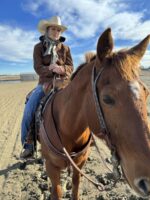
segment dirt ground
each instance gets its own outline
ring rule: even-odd
[[[23,82],[21,83],[8,83],[0,84],[0,200],[48,200],[50,195],[48,188],[50,188],[51,184],[47,177],[45,173],[45,168],[42,160],[40,154],[40,146],[38,146],[38,151],[36,160],[30,160],[26,163],[19,159],[19,155],[22,149],[20,141],[20,127],[24,106],[25,97],[28,92],[36,85],[36,82]],[[112,173],[109,171],[99,156],[95,147],[93,147],[89,158],[83,169],[84,172],[93,179],[102,183],[111,190],[100,192],[90,183],[83,177],[80,186],[80,199],[83,200],[141,200],[144,198],[137,197],[124,181],[119,181],[114,188],[113,184]],[[71,194],[70,190],[71,186],[71,176],[69,176],[67,172],[63,171],[62,174],[63,198],[65,200],[71,199]],[[97,141],[101,154],[107,165],[111,168],[110,152],[102,141],[98,140]],[[146,72],[142,72],[142,77],[141,77],[150,89],[150,73]],[[148,102],[148,114],[150,117],[150,99]]]

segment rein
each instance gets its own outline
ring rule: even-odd
[[[44,126],[44,122],[41,116],[41,119],[40,132],[42,132],[42,136],[45,143],[50,150],[58,156],[67,161],[69,160],[73,167],[81,174],[87,179],[95,186],[100,190],[98,191],[103,191],[104,189],[102,185],[102,184],[95,182],[90,178],[83,172],[80,169],[73,160],[73,159],[78,157],[85,152],[86,152],[91,143],[91,139],[92,135],[91,133],[88,141],[83,148],[83,149],[78,152],[73,152],[69,154],[67,150],[66,149],[63,144],[58,130],[54,119],[53,112],[52,113],[52,121],[55,129],[56,135],[57,133],[57,138],[55,139],[58,139],[59,145],[61,147],[62,151],[61,151],[51,143],[50,139],[46,131]],[[53,104],[54,97],[52,100],[51,106],[51,108]],[[48,100],[46,103],[47,104]],[[45,107],[44,108],[45,110]]]
[[[64,146],[62,141],[58,129],[57,131],[57,127],[53,113],[53,103],[56,93],[60,91],[62,89],[58,89],[54,86],[56,85],[55,83],[57,78],[55,74],[53,81],[53,85],[52,89],[48,95],[47,95],[45,100],[42,102],[41,103],[41,107],[39,113],[40,128],[43,134],[42,136],[43,136],[44,141],[49,148],[50,149],[56,154],[65,160],[67,160],[66,156],[64,152],[58,149],[58,145],[62,149]],[[43,114],[49,102],[51,102],[51,110],[52,122],[55,132],[55,134],[53,136],[56,143],[55,145],[52,143],[45,129],[44,124]],[[80,150],[81,151],[75,152],[71,152],[70,154],[71,158],[75,158],[86,152],[91,143],[92,134],[91,133],[88,139],[88,140]]]

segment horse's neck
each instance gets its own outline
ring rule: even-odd
[[[92,94],[92,86],[91,81],[92,65],[91,67],[85,66],[84,70],[78,72],[78,73],[68,86],[63,90],[56,95],[55,98],[53,105],[53,111],[54,117],[56,122],[57,130],[60,133],[61,137],[63,143],[69,151],[75,151],[83,146],[87,143],[90,134],[90,130],[91,130],[96,133],[99,132],[99,128],[98,120]]]
[[[59,126],[61,130],[64,134],[74,134],[78,137],[87,127],[86,110],[88,109],[87,106],[87,96],[91,86],[91,71],[92,69],[86,66],[85,65],[86,69],[82,69],[65,89],[57,95],[56,96],[54,103],[56,119],[58,119]]]

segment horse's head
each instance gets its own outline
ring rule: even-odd
[[[148,45],[150,36],[147,36],[144,40],[134,47],[130,49],[121,51],[114,53],[112,52],[113,46],[113,41],[110,29],[107,29],[101,36],[98,41],[97,50],[97,54],[95,62],[96,69],[96,73],[98,73],[100,69],[104,69],[97,83],[97,90],[104,117],[106,122],[107,127],[110,133],[110,138],[111,142],[116,148],[118,154],[120,158],[121,165],[125,176],[128,182],[133,189],[139,194],[143,196],[147,196],[150,195],[150,131],[148,127],[148,122],[146,100],[148,94],[146,89],[139,79],[139,66],[140,61],[144,54]]]

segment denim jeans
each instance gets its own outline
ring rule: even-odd
[[[21,127],[21,140],[22,144],[25,149],[30,149],[34,147],[32,146],[34,145],[30,144],[25,143],[30,126],[32,121],[33,121],[35,114],[37,108],[39,104],[41,99],[45,96],[42,85],[37,85],[37,86],[33,91],[27,102],[25,106],[22,122]]]

